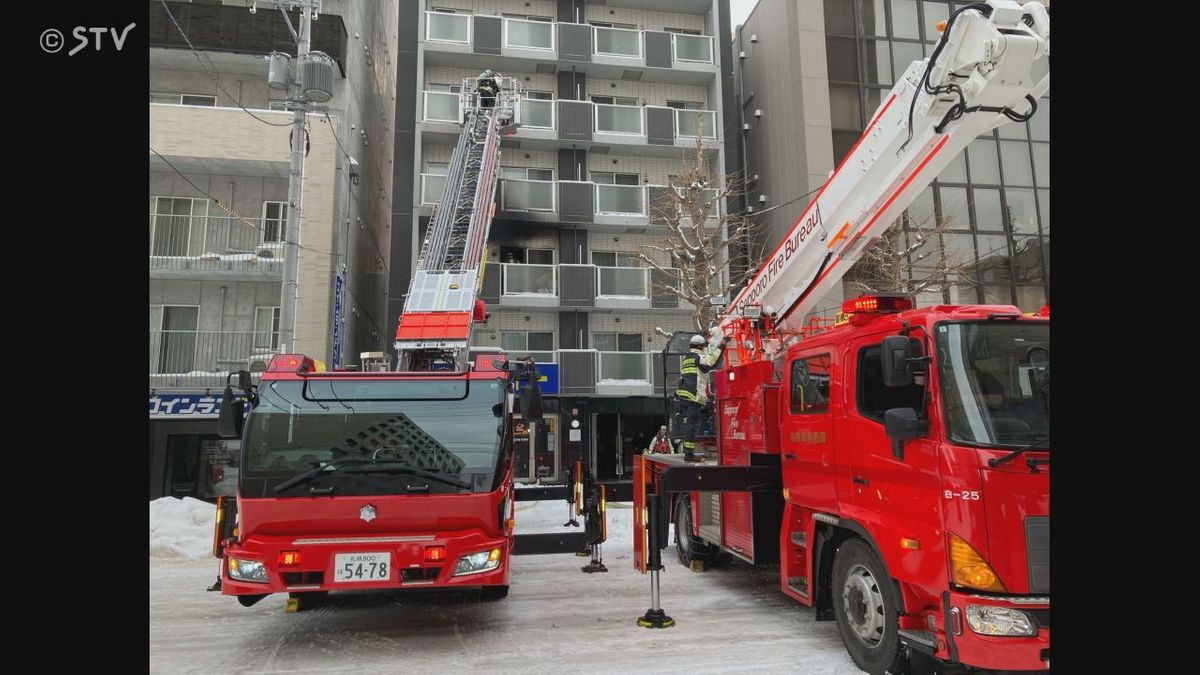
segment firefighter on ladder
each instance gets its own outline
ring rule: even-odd
[[[702,424],[703,416],[708,405],[707,390],[708,373],[720,359],[724,349],[730,340],[728,336],[723,337],[716,350],[705,353],[706,339],[701,335],[694,335],[689,342],[689,353],[682,357],[679,383],[675,392],[677,411],[677,424],[682,443],[685,461],[691,462],[698,461],[695,452],[695,437]]]
[[[496,107],[497,99],[500,88],[498,82],[499,74],[489,69],[487,69],[480,74],[477,79],[477,91],[479,102],[479,106],[483,108],[491,108]]]

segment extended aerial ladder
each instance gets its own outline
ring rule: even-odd
[[[461,132],[447,168],[443,194],[430,219],[396,333],[397,371],[413,372],[432,371],[464,372],[468,370],[472,327],[487,320],[485,304],[478,296],[482,285],[488,237],[494,214],[501,136],[512,134],[521,123],[522,83],[512,77],[495,76],[497,95],[490,101],[479,92],[476,78],[464,78],[460,88]],[[585,517],[584,532],[521,535],[516,538],[515,554],[571,551],[592,557],[584,572],[607,571],[600,557],[600,545],[605,538],[603,514],[606,499],[603,486],[597,485],[584,463],[577,462],[567,486],[539,486],[515,491],[518,502],[565,498],[574,513]],[[522,372],[517,379],[537,379],[536,367],[532,362],[508,365],[509,369]],[[579,527],[573,517],[567,525]]]
[[[791,229],[718,320],[709,347],[726,335],[732,336],[736,363],[760,359],[779,350],[787,337],[801,336],[805,317],[935,177],[977,136],[1010,121],[1024,122],[1036,112],[1037,100],[1049,90],[1049,72],[1035,82],[1031,70],[1036,60],[1049,56],[1049,16],[1038,1],[1021,5],[1011,0],[991,0],[958,8],[945,23],[942,36],[928,60],[913,61],[874,114],[861,137],[824,184]],[[764,344],[763,332],[784,338]]]
[[[482,284],[487,240],[493,216],[501,135],[511,134],[520,124],[521,83],[509,77],[495,77],[499,90],[494,101],[485,101],[476,89],[477,82],[470,78],[463,80],[460,95],[463,129],[453,151],[446,173],[444,192],[430,220],[400,319],[395,339],[398,371],[465,370],[472,325],[487,318],[478,294]]]

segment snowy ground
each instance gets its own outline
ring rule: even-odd
[[[251,608],[243,608],[231,597],[203,591],[216,577],[217,561],[209,556],[213,507],[200,501],[167,499],[151,502],[150,617],[150,671],[155,673],[296,672],[436,672],[449,666],[456,672],[525,673],[535,670],[558,673],[707,673],[782,672],[839,675],[860,673],[846,654],[833,622],[814,622],[812,610],[798,605],[778,591],[778,567],[754,568],[737,564],[696,574],[676,564],[673,546],[664,551],[662,606],[678,625],[666,630],[639,629],[634,622],[649,606],[649,579],[632,568],[632,512],[629,504],[609,503],[608,542],[602,550],[609,573],[583,575],[579,568],[588,560],[571,555],[515,556],[508,599],[487,603],[471,593],[435,591],[333,593],[323,607],[292,614],[283,612],[284,594],[269,597]],[[567,518],[565,502],[518,502],[517,533],[556,531]]]

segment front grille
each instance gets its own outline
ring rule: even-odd
[[[1029,587],[1030,593],[1050,593],[1050,516],[1038,516],[1025,518],[1025,529]]]
[[[286,572],[281,575],[283,580],[286,585],[312,584],[319,584],[323,583],[323,572]]]
[[[442,568],[440,567],[429,567],[427,568],[408,568],[402,570],[402,578],[403,582],[422,582],[420,581],[432,582],[436,579]]]

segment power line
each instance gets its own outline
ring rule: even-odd
[[[346,150],[337,134],[335,125],[329,115],[327,110],[321,110],[329,126],[336,143],[343,156],[348,160],[353,159]],[[374,238],[368,237],[371,241],[375,249],[380,260],[384,260],[384,267],[390,271],[390,260],[385,260],[381,250]],[[380,173],[378,167],[376,167],[376,172]],[[347,250],[347,256],[350,251]]]
[[[201,57],[200,51],[196,49],[170,10],[165,0],[159,0],[172,23],[176,28],[209,78],[213,80],[219,91],[223,93],[245,112],[255,119],[270,126],[291,126],[292,123],[274,123],[259,117],[242,105],[239,99],[226,90],[220,83],[213,69]]]

